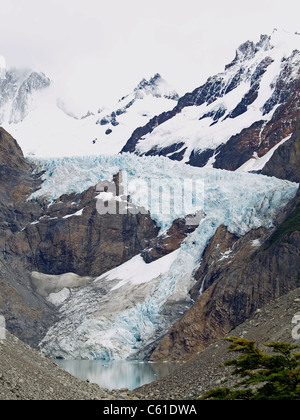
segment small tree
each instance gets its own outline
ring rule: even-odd
[[[219,388],[208,392],[200,399],[211,400],[300,400],[300,353],[295,353],[294,350],[300,347],[282,342],[274,342],[263,345],[273,349],[273,355],[266,354],[255,345],[255,341],[250,341],[245,339],[234,337],[224,339],[230,342],[229,352],[236,352],[241,354],[238,359],[225,362],[225,366],[233,366],[233,375],[239,376],[242,380],[233,389],[227,388]]]

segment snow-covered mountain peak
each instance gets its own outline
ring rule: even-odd
[[[164,97],[168,99],[178,100],[179,96],[177,92],[163,79],[159,73],[156,73],[153,77],[148,80],[144,78],[138,85],[134,90],[136,98],[141,98],[145,94],[150,94],[156,97]]]
[[[275,29],[271,35],[262,35],[258,41],[246,41],[238,47],[233,61],[226,66],[223,72],[211,76],[206,83],[180,98],[173,88],[158,73],[148,79],[144,78],[128,95],[124,96],[114,105],[94,113],[89,112],[82,118],[75,117],[63,100],[57,101],[57,95],[52,102],[44,100],[44,105],[37,108],[20,124],[23,116],[28,114],[28,107],[23,107],[19,113],[14,112],[14,118],[9,114],[6,120],[13,124],[5,127],[19,142],[26,155],[34,155],[40,157],[56,157],[96,155],[102,154],[109,155],[125,152],[134,152],[140,155],[161,155],[197,166],[214,165],[214,167],[236,170],[241,167],[254,156],[262,157],[292,133],[299,108],[295,94],[298,90],[300,63],[300,37],[298,33],[293,34]],[[47,81],[27,73],[23,90],[24,96],[30,86],[37,91],[47,85]],[[2,117],[2,102],[7,96],[7,80],[0,86],[0,124]],[[274,131],[278,110],[280,106],[283,111],[281,115],[283,129]],[[236,147],[237,137],[247,128],[247,139],[242,138],[242,151]],[[18,89],[20,77],[15,74],[10,75],[10,85]],[[233,149],[230,153],[226,152],[230,144]],[[226,162],[222,159],[226,154]]]
[[[159,114],[171,110],[176,104],[179,96],[158,73],[157,74],[148,80],[144,79],[128,95],[123,97],[113,106],[99,109],[98,113],[87,112],[85,116],[80,118],[72,112],[63,99],[59,99],[59,93],[55,85],[55,81],[51,83],[51,87],[40,96],[38,104],[23,121],[19,114],[16,118],[10,118],[5,127],[19,142],[26,156],[51,157],[81,156],[92,155],[110,155],[119,153],[129,137],[136,128],[148,123],[150,119]],[[24,84],[25,91],[42,88],[45,83],[39,79],[37,74],[27,75],[26,81],[28,90]]]
[[[170,99],[176,101],[180,98],[178,94],[173,87],[169,85],[165,79],[158,73],[157,73],[148,80],[145,78],[142,79],[130,94],[124,96],[119,100],[119,104],[126,107],[127,110],[136,100],[143,99],[148,96],[150,97]]]
[[[225,67],[224,71],[208,78],[206,83],[180,98],[175,108],[170,112],[153,119],[150,124],[136,130],[128,141],[122,152],[134,152],[140,155],[162,155],[174,160],[180,160],[195,166],[213,165],[217,168],[236,170],[256,156],[261,158],[280,143],[289,137],[294,130],[299,111],[299,103],[297,97],[299,90],[300,58],[300,38],[298,33],[293,34],[276,30],[270,35],[261,35],[259,41],[247,41],[238,47],[234,60]]]
[[[162,79],[160,74],[158,73],[156,73],[153,77],[149,79],[149,81],[145,78],[143,78],[141,82],[138,85],[135,90],[140,89],[142,89],[148,86],[152,86],[156,84],[156,82]]]
[[[283,30],[274,29],[270,37],[270,44],[274,46],[276,49],[280,49],[281,51],[286,53],[286,55],[290,55],[291,54],[293,50],[299,50],[300,46],[299,47],[300,39],[300,34],[296,32],[294,33],[293,33]]]
[[[15,68],[7,69],[5,63],[5,59],[0,57],[0,124],[7,123],[18,123],[24,120],[29,113],[34,107],[36,95],[51,85],[51,80],[43,73],[36,72],[28,69],[17,69]]]
[[[236,52],[236,56],[233,62],[234,63],[244,61],[247,59],[252,59],[255,55],[256,51],[256,47],[254,43],[250,41],[247,41],[239,46]]]
[[[18,89],[17,93],[15,97],[12,105],[12,109],[10,118],[10,122],[17,123],[21,122],[28,114],[34,106],[35,95],[50,86],[51,80],[43,73],[31,72],[27,78],[22,82]]]
[[[281,30],[274,29],[271,35],[264,34],[260,36],[260,40],[256,43],[249,40],[243,43],[237,48],[234,60],[225,67],[225,71],[236,65],[248,65],[251,60],[258,60],[267,53],[270,57],[279,56],[282,58],[290,56],[295,50],[299,51],[300,45],[300,34],[296,33],[291,33]]]

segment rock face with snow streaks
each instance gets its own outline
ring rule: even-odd
[[[295,130],[291,139],[275,151],[273,156],[263,169],[262,173],[266,175],[273,176],[282,179],[287,179],[299,183],[300,181],[300,119],[299,119]]]
[[[133,152],[139,155],[163,155],[175,160],[183,161],[191,165],[202,167],[208,164],[216,168],[236,170],[250,160],[263,157],[279,143],[294,132],[300,109],[299,89],[300,63],[300,38],[299,34],[291,35],[275,31],[271,36],[263,35],[257,44],[249,41],[239,46],[234,60],[226,66],[224,72],[209,78],[205,84],[180,98],[175,108],[152,119],[147,125],[136,130],[123,148],[123,152]]]

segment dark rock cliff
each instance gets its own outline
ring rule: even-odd
[[[55,312],[52,307],[32,290],[30,272],[24,268],[22,261],[15,255],[11,259],[7,252],[7,241],[22,228],[25,223],[29,223],[41,211],[41,207],[36,203],[26,203],[28,196],[40,186],[39,178],[32,174],[32,169],[25,160],[23,154],[16,141],[4,130],[0,127],[0,245],[1,249],[0,256],[0,314],[5,317],[6,325],[8,329],[26,342],[37,345],[44,332],[55,321]]]
[[[300,86],[300,55],[297,49],[288,57],[282,57],[280,71],[271,85],[265,86],[264,75],[275,60],[270,43],[271,38],[264,35],[257,44],[249,41],[241,45],[237,50],[235,59],[225,67],[225,72],[211,77],[201,86],[180,98],[174,109],[156,116],[144,126],[136,129],[121,151],[140,154],[166,156],[173,160],[184,160],[190,165],[200,167],[205,166],[211,157],[215,156],[213,167],[234,171],[251,159],[255,153],[259,157],[263,156],[276,145],[294,132],[296,123],[300,116],[300,102],[299,98]],[[173,134],[174,142],[164,146],[164,138],[160,139],[159,133],[147,150],[139,153],[138,145],[143,143],[147,135],[152,133],[159,126],[174,118],[188,107],[200,107],[204,105],[208,106],[240,87],[246,81],[250,88],[241,98],[238,104],[232,109],[226,109],[225,105],[221,103],[211,110],[204,112],[199,110],[199,121],[209,117],[211,121],[210,127],[218,123],[222,133],[222,122],[231,120],[234,128],[236,119],[253,108],[259,107],[260,115],[256,121],[250,118],[252,123],[247,126],[246,120],[243,128],[238,131],[232,130],[233,135],[224,143],[215,148],[202,147],[201,125],[199,125],[198,144],[193,145],[194,150],[191,151],[188,141],[182,140],[176,139],[176,129]],[[264,105],[257,105],[256,101],[262,91],[271,88],[270,97],[266,96]],[[268,55],[261,59],[258,51],[268,51]],[[254,67],[252,60],[256,59]]]
[[[71,272],[81,276],[98,276],[123,263],[139,253],[148,245],[150,240],[157,236],[159,230],[148,214],[99,214],[96,207],[96,186],[78,195],[63,196],[34,222],[26,225],[22,231],[12,237],[7,243],[7,254],[17,255],[23,260],[24,266],[33,271],[57,275]]]
[[[277,149],[269,162],[267,163],[262,172],[265,175],[271,176],[275,176],[281,179],[287,179],[293,182],[300,183],[300,120],[298,120],[296,128],[294,133],[289,141],[288,141]]]

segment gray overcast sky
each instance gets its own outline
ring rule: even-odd
[[[154,0],[147,2],[143,0],[0,0],[0,54],[6,58],[7,66],[27,66],[43,71],[57,81],[66,95],[74,101],[80,102],[83,106],[101,106],[126,94],[144,77],[149,77],[158,72],[181,94],[193,89],[203,83],[208,76],[223,70],[225,64],[234,58],[235,50],[241,43],[249,39],[257,41],[262,33],[271,33],[275,27],[293,32],[300,31],[299,17],[300,7],[300,0],[180,0]]]

